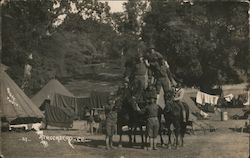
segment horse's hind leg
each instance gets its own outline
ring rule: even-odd
[[[168,149],[171,149],[172,144],[171,137],[172,132],[170,128],[168,128],[168,145],[167,143]]]
[[[136,143],[136,132],[137,128],[136,126],[133,130],[133,143]]]
[[[141,139],[141,148],[143,149],[145,147],[144,140],[144,135],[142,126],[140,127]]]
[[[119,135],[119,140],[118,147],[121,148],[122,146],[122,134]]]
[[[121,148],[122,146],[122,133],[123,135],[122,130],[122,126],[121,128],[118,124],[118,131],[117,131],[119,135],[119,140],[118,147]]]
[[[130,128],[128,136],[129,138],[129,146],[132,146],[132,138],[133,130],[134,129]]]
[[[145,140],[144,145],[144,149],[147,150],[148,144],[147,145],[148,136],[146,132],[145,135]]]
[[[180,124],[179,123],[175,123],[175,131],[174,129],[175,135],[175,148],[177,149],[179,145],[179,138],[181,134],[180,132],[181,132]]]
[[[163,148],[165,146],[162,134],[161,130],[159,134],[160,135],[161,145]]]
[[[161,145],[163,148],[165,146],[163,138],[163,128],[160,121],[159,122],[160,126],[159,129],[159,133],[160,137]]]
[[[175,129],[175,133],[174,131],[175,135],[175,139],[174,146],[175,144],[175,149],[178,149],[179,143],[179,129]]]
[[[183,123],[183,125],[181,131],[181,138],[180,136],[181,140],[181,147],[185,146],[184,145],[184,136],[186,132],[186,127],[187,127],[186,123]]]

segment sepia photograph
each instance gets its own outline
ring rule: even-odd
[[[0,128],[0,158],[250,158],[250,2],[246,0],[0,0]]]

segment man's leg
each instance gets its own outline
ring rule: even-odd
[[[153,137],[154,135],[153,144],[153,149],[156,150],[157,150],[157,138],[159,131],[160,126],[158,118],[157,117],[154,121],[154,130]]]
[[[110,148],[114,149],[113,142],[113,136],[115,133],[115,125],[112,125],[111,131],[111,135],[109,139],[111,140],[109,140],[110,142]]]
[[[157,145],[157,137],[155,138],[153,138],[153,150],[158,150]]]
[[[154,140],[154,138],[150,137],[150,148],[149,146],[148,150],[153,150]]]
[[[167,78],[161,78],[160,83],[161,81],[161,85],[163,89],[165,95],[170,89],[171,91],[171,87],[170,82]]]
[[[109,142],[110,148],[114,149],[113,148],[113,136],[109,136]]]
[[[106,133],[105,143],[106,141],[106,149],[109,150],[110,149],[109,142],[110,144],[110,139],[108,138],[110,138]]]
[[[90,124],[90,134],[93,135],[93,122],[90,122],[89,126]]]
[[[141,96],[143,91],[143,83],[140,79],[140,76],[137,76],[135,79],[134,85],[135,87],[135,96],[138,100]]]
[[[109,150],[110,148],[110,144],[111,138],[110,140],[111,136],[111,131],[112,133],[110,124],[106,124],[106,149]]]

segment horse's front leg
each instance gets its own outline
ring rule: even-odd
[[[122,146],[122,134],[119,134],[119,142],[118,147],[121,148]]]
[[[159,131],[160,139],[162,147],[164,145],[164,141],[163,138],[162,133],[163,132]]]
[[[164,141],[163,138],[163,129],[161,124],[160,123],[159,132],[161,142],[161,146],[164,147],[165,147]]]
[[[133,143],[136,143],[136,132],[137,128],[136,126],[133,130]]]
[[[145,134],[145,139],[144,146],[144,150],[147,150],[148,144],[147,145],[148,136],[146,131]]]
[[[172,144],[171,137],[172,132],[170,128],[168,128],[168,145],[167,143],[168,149],[171,149]]]
[[[185,146],[184,145],[184,136],[186,132],[186,125],[184,122],[181,130],[180,140],[181,138],[181,147]]]
[[[129,146],[133,147],[132,146],[132,140],[133,128],[131,127],[130,126],[128,135],[129,139]]]
[[[140,126],[141,140],[141,148],[143,149],[145,145],[144,142],[144,135],[143,128],[144,127]]]
[[[122,146],[122,133],[123,135],[122,127],[120,127],[118,126],[119,142],[118,145],[119,148],[123,147]]]
[[[178,149],[179,143],[179,136],[181,135],[180,132],[180,128],[177,128],[173,131],[175,131],[175,149]]]
[[[184,145],[184,138],[181,134],[180,140],[181,138],[181,147],[185,146]]]

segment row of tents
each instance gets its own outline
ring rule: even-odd
[[[88,109],[98,108],[102,108],[107,101],[109,94],[108,92],[99,92],[95,91],[91,92],[90,96],[86,97],[76,97],[63,86],[58,80],[54,79],[50,80],[41,90],[30,99],[25,94],[18,86],[8,75],[5,71],[7,69],[0,63],[0,116],[2,121],[6,121],[12,124],[23,124],[41,122],[45,118],[48,125],[70,128],[73,124],[73,120],[76,118],[82,118],[85,114]],[[185,93],[183,100],[185,102],[189,105],[190,111],[190,120],[193,121],[198,120],[194,113],[199,113],[200,109],[196,105],[197,100],[195,101],[191,98],[195,96],[190,93]],[[163,90],[161,90],[161,96],[157,103],[164,107]],[[201,94],[201,101],[212,100],[208,98],[215,98],[213,97],[208,97],[205,95]],[[50,105],[43,106],[44,101],[48,99],[50,100]],[[201,93],[197,93],[196,100],[198,95]],[[250,102],[248,97],[248,102]]]
[[[86,97],[76,97],[63,86],[58,80],[54,79],[50,80],[41,90],[30,99],[12,79],[8,75],[5,71],[6,67],[0,64],[0,116],[2,122],[7,122],[14,125],[17,124],[27,124],[40,122],[44,119],[46,119],[46,123],[53,126],[70,128],[73,124],[73,119],[82,117],[85,113],[87,109],[96,108],[101,108],[107,101],[109,93],[107,92],[99,92],[95,91],[91,92],[90,96]],[[50,104],[45,106],[44,106],[44,101],[50,99]]]

